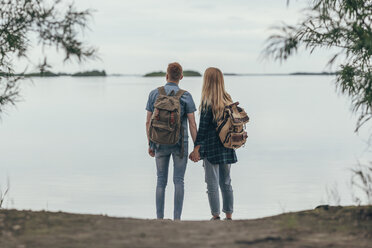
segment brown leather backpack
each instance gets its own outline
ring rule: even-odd
[[[236,149],[244,145],[248,136],[245,130],[245,124],[249,122],[249,118],[247,114],[244,109],[238,106],[240,102],[236,102],[227,106],[226,106],[224,111],[223,118],[217,122],[217,126],[216,130],[223,145],[227,148],[232,148]]]
[[[179,140],[181,135],[182,140],[181,149],[183,155],[183,129],[181,123],[181,112],[180,99],[182,95],[187,91],[179,89],[175,95],[173,91],[167,96],[164,86],[158,88],[159,94],[154,104],[154,111],[151,118],[150,122],[149,133],[149,139],[153,142],[159,144],[163,144],[170,145],[177,144]]]

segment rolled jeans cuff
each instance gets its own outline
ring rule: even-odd
[[[234,212],[232,211],[227,211],[223,209],[222,212],[224,212],[226,214],[232,214]]]

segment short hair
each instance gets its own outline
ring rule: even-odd
[[[168,75],[170,80],[180,81],[183,71],[182,67],[179,63],[175,62],[168,64],[167,73]]]

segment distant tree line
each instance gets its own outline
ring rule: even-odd
[[[183,76],[188,77],[199,77],[202,75],[199,72],[190,70],[187,70],[183,71]],[[166,72],[160,71],[156,71],[158,72],[151,72],[144,75],[144,77],[162,77],[166,75]]]
[[[58,73],[50,71],[39,72],[31,73],[27,73],[15,74],[19,76],[30,77],[54,77],[63,76],[82,77],[88,77],[93,76],[93,77],[97,76],[98,77],[107,76],[106,72],[105,70],[99,71],[101,70],[90,70],[92,71],[87,71],[72,73],[68,73],[60,72]]]

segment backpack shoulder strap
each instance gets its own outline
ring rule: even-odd
[[[163,85],[162,87],[158,87],[158,91],[160,95],[167,95],[165,89]]]
[[[178,99],[180,99],[182,95],[186,92],[187,92],[187,91],[180,89],[179,89],[176,94],[175,97]]]

